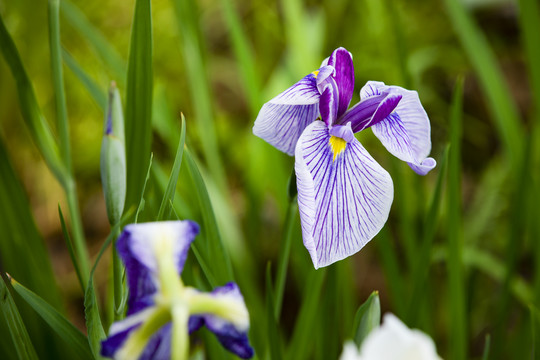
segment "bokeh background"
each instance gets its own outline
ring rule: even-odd
[[[277,263],[288,202],[287,189],[294,160],[252,135],[251,128],[261,105],[319,66],[335,47],[343,46],[353,53],[356,79],[353,103],[359,100],[359,89],[370,79],[417,90],[432,123],[432,155],[441,165],[451,139],[451,112],[454,90],[462,80],[461,143],[450,144],[450,150],[461,147],[454,180],[442,174],[443,197],[437,204],[433,241],[429,246],[428,280],[422,287],[420,302],[411,303],[415,284],[414,268],[419,261],[430,207],[441,166],[422,178],[388,154],[369,130],[358,135],[367,150],[390,172],[395,184],[395,201],[386,227],[364,250],[343,262],[329,277],[345,274],[351,281],[346,302],[321,304],[320,317],[333,317],[332,308],[356,309],[374,289],[379,291],[383,311],[395,312],[403,321],[432,335],[442,358],[456,358],[452,351],[454,313],[452,288],[449,284],[448,245],[455,233],[461,246],[466,353],[469,358],[482,358],[487,334],[491,335],[490,358],[497,359],[524,359],[534,355],[535,332],[540,285],[539,168],[539,124],[538,81],[534,77],[540,46],[538,3],[531,1],[475,0],[383,0],[283,1],[209,0],[189,1],[153,0],[152,5],[153,33],[153,76],[152,149],[157,169],[148,184],[149,199],[159,192],[159,179],[169,173],[178,141],[181,112],[186,117],[187,143],[200,161],[222,235],[234,257],[250,263],[260,293],[264,292],[264,272],[268,262]],[[91,256],[95,257],[109,231],[100,180],[99,161],[107,89],[114,80],[125,100],[126,68],[135,1],[61,1],[61,36],[73,162],[85,235]],[[83,299],[62,235],[57,206],[66,207],[63,191],[46,166],[23,121],[12,74],[4,61],[0,61],[0,138],[30,203],[34,220],[45,243],[63,303],[71,321],[84,331]],[[0,13],[17,46],[45,116],[54,130],[55,107],[49,50],[47,1],[0,0]],[[284,339],[291,335],[302,300],[302,290],[312,267],[296,221],[281,326]],[[338,356],[346,334],[328,325],[326,337],[337,337],[330,350],[321,353]],[[105,295],[109,276],[108,256],[98,268],[97,283]],[[181,174],[179,188],[183,209],[196,202]],[[305,358],[323,358],[316,345]],[[534,9],[527,23],[520,8]],[[10,241],[10,234],[0,230],[2,241]],[[353,323],[343,314],[343,328]],[[453,181],[459,192],[452,192],[447,185]],[[457,218],[450,203],[458,203]],[[322,294],[335,291],[328,285]],[[197,217],[197,210],[183,212]],[[252,320],[252,327],[266,326]]]

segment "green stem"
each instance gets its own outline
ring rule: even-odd
[[[187,360],[189,353],[189,345],[188,326],[189,314],[185,306],[180,305],[178,306],[174,306],[172,310],[173,321],[171,354],[171,360]]]
[[[113,273],[114,304],[114,320],[116,321],[120,320],[123,316],[122,302],[123,300],[123,284],[122,280],[123,268],[120,258],[119,258],[116,246],[116,242],[120,233],[120,229],[119,227],[114,230],[114,234],[113,239],[115,239],[112,249]]]
[[[76,186],[73,180],[68,180],[65,185],[65,189],[69,211],[73,235],[73,243],[77,256],[83,284],[88,284],[89,265],[90,263],[88,252],[86,246],[80,213],[76,190]]]
[[[287,272],[287,268],[292,240],[294,227],[298,208],[297,202],[294,196],[290,200],[288,205],[285,226],[285,234],[284,241],[280,249],[280,253],[278,262],[278,266],[275,289],[275,311],[274,315],[276,320],[279,319],[281,310]]]
[[[57,127],[59,135],[60,145],[60,153],[67,172],[71,174],[71,157],[68,119],[65,93],[60,40],[60,27],[59,10],[60,0],[49,0],[49,5],[48,9],[49,17],[49,33],[52,77],[55,96],[55,101],[57,116]]]

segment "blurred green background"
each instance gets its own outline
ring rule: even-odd
[[[461,155],[453,172],[451,155],[448,180],[443,176],[444,196],[438,206],[433,244],[428,246],[428,280],[422,287],[421,301],[414,303],[415,269],[426,234],[426,218],[441,167],[421,179],[403,163],[394,160],[369,131],[358,135],[367,150],[390,172],[396,186],[394,204],[386,228],[362,251],[338,266],[329,277],[346,273],[351,285],[347,306],[355,310],[373,290],[379,290],[384,311],[396,312],[406,323],[431,334],[442,358],[460,358],[453,352],[455,332],[454,319],[464,317],[464,348],[469,358],[481,358],[487,333],[492,335],[491,359],[525,359],[532,355],[540,294],[540,210],[539,178],[540,174],[539,61],[540,41],[538,3],[534,1],[470,0],[405,1],[391,0],[278,1],[212,0],[189,1],[153,0],[152,5],[153,33],[153,73],[152,152],[168,173],[179,138],[180,112],[186,117],[187,142],[200,161],[223,237],[237,263],[247,263],[259,282],[257,291],[264,292],[264,271],[267,261],[277,262],[287,204],[287,182],[295,161],[251,134],[251,128],[261,105],[316,68],[338,46],[346,47],[354,56],[356,83],[352,104],[359,100],[359,90],[368,79],[417,90],[432,123],[432,156],[440,163],[451,138],[451,98],[459,78],[463,80],[463,110],[461,114]],[[74,170],[84,227],[90,254],[94,258],[109,230],[100,182],[99,161],[107,87],[115,80],[125,100],[126,68],[135,1],[74,1],[61,1],[61,41],[63,46],[65,85]],[[45,242],[70,320],[84,330],[81,293],[62,236],[57,206],[66,207],[62,190],[46,166],[22,120],[13,77],[5,61],[0,61],[0,134],[19,179],[23,182],[37,227]],[[46,1],[0,0],[0,13],[20,53],[45,116],[54,130],[55,106],[51,72]],[[312,268],[296,222],[281,327],[284,337],[291,333],[302,298],[300,290]],[[463,316],[454,312],[454,295],[449,278],[451,251],[446,249],[455,233],[462,263]],[[194,196],[180,176],[179,188],[186,217]],[[98,285],[105,289],[108,269],[105,260],[98,270]],[[338,356],[345,334],[338,333],[335,346],[326,353]],[[149,192],[159,193],[156,174],[149,183]],[[11,234],[2,231],[5,242]],[[305,358],[324,358],[316,354]],[[452,143],[451,152],[460,145]],[[455,203],[459,212],[451,212]]]

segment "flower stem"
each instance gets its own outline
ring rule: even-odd
[[[278,261],[278,265],[275,288],[275,311],[274,316],[276,320],[279,319],[281,310],[287,271],[287,267],[289,258],[293,232],[298,208],[296,197],[292,197],[289,201],[284,228],[285,232],[284,241],[280,249],[280,253]]]
[[[172,311],[173,323],[171,347],[171,360],[187,360],[189,353],[189,345],[188,326],[189,314],[187,308],[183,304],[173,307]]]
[[[112,249],[113,265],[113,278],[114,300],[114,320],[117,321],[121,319],[123,314],[122,304],[123,296],[123,284],[122,279],[123,267],[118,254],[116,246],[116,242],[120,233],[120,228],[116,228],[113,239],[115,239]]]

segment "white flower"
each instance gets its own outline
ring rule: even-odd
[[[347,342],[344,347],[340,360],[441,360],[437,354],[435,345],[432,339],[424,333],[415,329],[410,329],[393,314],[385,314],[383,324],[368,335],[362,344],[360,352],[352,342]]]

